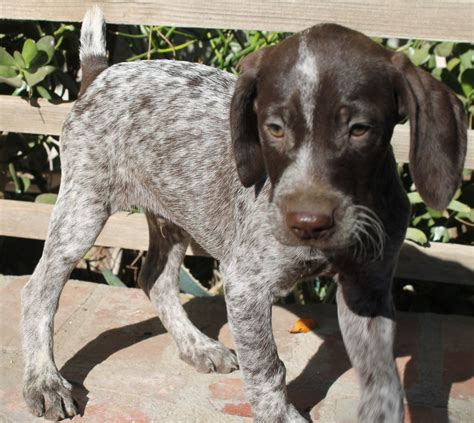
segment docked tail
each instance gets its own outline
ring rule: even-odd
[[[82,76],[81,88],[79,93],[79,97],[85,92],[87,88],[100,73],[108,67],[106,49],[105,24],[104,16],[100,8],[96,4],[86,11],[82,25],[80,40],[80,57]]]

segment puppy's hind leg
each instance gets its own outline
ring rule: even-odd
[[[179,271],[190,239],[188,234],[176,225],[156,215],[147,214],[150,238],[149,250],[139,278],[139,284],[147,294],[154,305],[163,324],[167,330],[173,337],[180,352],[180,359],[194,366],[198,371],[207,373],[211,372],[228,373],[238,368],[236,356],[219,342],[208,337],[197,329],[189,319],[179,299]]]
[[[48,419],[55,420],[74,416],[77,412],[71,393],[72,386],[60,375],[54,362],[53,351],[53,321],[61,292],[74,267],[93,244],[105,223],[108,216],[107,208],[102,198],[96,194],[74,189],[71,184],[64,183],[61,187],[60,193],[52,215],[42,257],[29,281],[22,290],[22,334],[24,361],[24,385],[23,394],[29,410],[36,416],[44,416]]]

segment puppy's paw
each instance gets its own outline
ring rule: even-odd
[[[195,367],[198,372],[205,373],[215,372],[218,373],[229,373],[239,368],[239,367],[236,355],[226,347],[219,342],[211,339],[207,339],[203,342],[198,342],[193,345],[193,348],[185,352],[180,352],[180,358],[187,363]]]
[[[27,378],[24,385],[23,394],[25,401],[30,412],[34,415],[38,417],[44,416],[46,420],[51,420],[55,421],[74,416],[78,413],[76,405],[71,395],[72,387],[64,378],[58,374],[49,374],[40,378]]]

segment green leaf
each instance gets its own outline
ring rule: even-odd
[[[15,68],[11,66],[0,65],[0,77],[7,78],[13,78],[17,76],[18,74]]]
[[[23,79],[21,75],[17,75],[16,77],[10,78],[5,78],[1,76],[0,77],[0,83],[4,83],[9,85],[15,88],[19,88],[21,87],[23,83]]]
[[[14,58],[8,53],[4,47],[0,47],[0,65],[7,66],[12,66],[17,67],[17,64]]]
[[[474,222],[474,208],[470,208],[469,212],[458,212],[456,215],[457,218],[462,219],[467,219],[471,221],[472,222]]]
[[[40,96],[41,97],[48,100],[51,100],[52,98],[51,94],[45,87],[41,86],[37,86],[36,89],[38,93]]]
[[[17,193],[21,193],[21,190],[20,181],[17,176],[15,167],[13,163],[9,163],[8,167],[10,174],[15,186],[15,190]]]
[[[128,287],[115,275],[114,275],[110,269],[102,269],[101,272],[104,278],[108,285],[116,287]]]
[[[23,190],[22,190],[24,193],[27,192],[31,184],[31,182],[30,178],[24,176],[22,177],[21,177],[23,188]]]
[[[22,52],[21,54],[24,60],[25,64],[27,68],[29,67],[31,62],[34,60],[36,55],[37,55],[38,51],[36,44],[32,39],[28,39],[24,42]]]
[[[16,64],[20,69],[24,69],[25,67],[25,63],[24,59],[21,54],[20,52],[16,51],[14,53],[14,57]]]
[[[443,217],[443,211],[436,210],[431,208],[427,207],[428,212],[432,218],[439,218]]]
[[[47,63],[53,59],[55,49],[54,46],[54,37],[52,36],[43,36],[36,44],[37,48],[39,51],[43,51],[47,56]]]
[[[44,80],[45,77],[55,71],[57,69],[53,66],[48,65],[46,66],[40,67],[36,72],[32,73],[28,72],[29,71],[24,71],[26,82],[28,83],[29,87],[32,87],[40,82]]]
[[[435,47],[434,51],[436,55],[440,56],[445,57],[449,56],[452,52],[454,44],[453,42],[442,42]]]
[[[199,283],[199,281],[194,278],[189,271],[189,270],[182,265],[180,271],[180,289],[184,292],[193,295],[197,297],[207,297],[211,295],[207,289]]]
[[[464,204],[457,200],[453,200],[448,204],[447,209],[462,213],[470,213],[471,209],[470,207]]]
[[[474,222],[474,209],[471,209],[471,210],[467,216],[465,217],[467,218],[472,222]]]
[[[42,193],[44,194],[39,194],[35,199],[35,203],[48,204],[54,205],[56,202],[58,195],[53,193]]]
[[[32,61],[29,66],[29,71],[31,72],[35,72],[38,68],[43,66],[47,64],[49,62],[48,59],[47,54],[43,51],[38,51],[35,57]]]
[[[459,56],[460,57],[461,65],[463,69],[469,69],[473,67],[473,58],[474,50],[469,50]]]
[[[432,73],[433,77],[440,81],[442,80],[442,73],[443,69],[441,68],[434,68],[431,73]]]
[[[455,57],[448,61],[447,65],[447,69],[450,71],[451,71],[460,63],[460,59],[456,57]]]
[[[429,212],[427,212],[423,214],[415,217],[413,218],[412,223],[414,226],[418,226],[419,223],[423,220],[428,220],[432,219],[432,218]]]
[[[416,204],[423,203],[423,200],[418,192],[414,191],[416,192],[411,192],[407,194],[409,200],[411,204]]]
[[[436,66],[436,56],[432,55],[430,55],[429,58],[427,65],[429,69],[435,68]]]
[[[435,242],[448,242],[450,239],[449,233],[447,228],[443,226],[437,226],[430,228],[432,236],[432,240]]]
[[[426,44],[426,45],[414,51],[410,56],[410,58],[413,63],[418,66],[423,64],[424,63],[428,60],[430,56],[429,52],[430,48],[430,44]]]
[[[467,98],[471,94],[474,89],[474,68],[470,68],[472,69],[466,69],[461,75],[461,76],[460,80],[463,91]]]
[[[406,234],[405,238],[409,240],[417,243],[421,245],[425,245],[429,242],[425,234],[421,230],[414,228],[408,228]]]

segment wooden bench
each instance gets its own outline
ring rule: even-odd
[[[103,10],[108,23],[160,25],[207,28],[252,29],[294,32],[321,22],[335,22],[346,25],[372,36],[472,42],[474,38],[474,2],[470,0],[421,0],[413,3],[399,0],[384,3],[377,0],[328,1],[318,0],[216,0],[208,3],[190,0],[156,0],[152,2],[110,1],[97,2]],[[398,277],[463,284],[474,284],[474,246],[434,243],[427,249],[407,242],[402,251],[397,272]],[[7,132],[60,135],[62,123],[71,107],[72,103],[52,104],[40,99],[34,108],[26,100],[16,97],[0,95],[0,131]],[[8,200],[0,200],[0,235],[44,240],[52,206]],[[93,2],[89,1],[54,0],[4,0],[0,6],[0,18],[60,21],[81,21],[85,11]],[[144,215],[119,213],[110,218],[105,228],[97,240],[96,245],[144,250],[148,249],[148,232]],[[408,162],[409,129],[406,125],[396,127],[392,143],[398,162]],[[468,150],[465,167],[474,170],[474,130],[468,130]],[[192,246],[187,253],[200,255],[205,254],[198,246]]]

